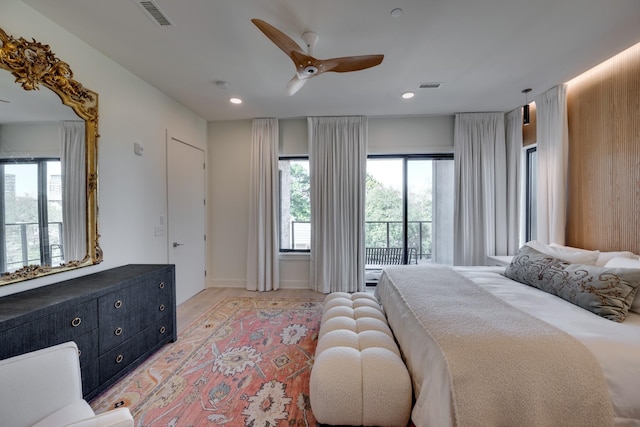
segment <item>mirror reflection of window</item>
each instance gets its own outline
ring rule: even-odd
[[[2,252],[0,263],[3,271],[12,272],[28,265],[37,265],[56,266],[65,261],[62,252],[62,200],[60,192],[55,190],[55,182],[60,180],[60,159],[36,159],[34,160],[3,160],[0,169],[0,181],[3,185],[2,199],[3,211],[2,232],[0,233]]]
[[[83,259],[86,253],[86,208],[84,122],[74,121],[57,122],[20,122],[0,125],[0,160],[4,165],[3,179],[4,199],[2,205],[4,213],[3,229],[0,233],[1,251],[0,271],[11,273],[23,267],[35,265],[59,266],[70,260]]]

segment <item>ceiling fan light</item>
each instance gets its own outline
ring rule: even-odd
[[[314,66],[308,66],[304,68],[303,73],[306,75],[312,75],[317,74],[318,70],[318,68]]]

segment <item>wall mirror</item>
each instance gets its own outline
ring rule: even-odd
[[[0,285],[21,281],[95,264],[102,262],[102,252],[99,246],[97,192],[98,95],[74,79],[69,65],[56,57],[48,45],[7,35],[0,27],[0,190]]]

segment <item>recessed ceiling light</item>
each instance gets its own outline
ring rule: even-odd
[[[405,92],[401,95],[403,99],[409,99],[414,97],[415,95],[415,93],[410,91],[406,92]]]
[[[400,8],[394,8],[390,13],[391,16],[394,17],[399,17],[403,14],[403,10]]]
[[[241,104],[242,102],[243,101],[239,98],[233,97],[234,98],[230,98],[229,101],[234,104]]]

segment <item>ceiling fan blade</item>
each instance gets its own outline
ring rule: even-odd
[[[304,58],[308,56],[297,43],[281,31],[266,22],[259,19],[252,19],[251,21],[275,44],[293,60],[297,67],[300,63],[301,58]]]
[[[298,74],[296,74],[288,83],[286,87],[286,91],[287,95],[291,96],[293,95],[299,90],[303,87],[307,80],[306,78],[304,79],[299,78]]]
[[[319,60],[319,64],[318,68],[323,72],[348,72],[361,70],[373,67],[378,65],[383,61],[384,55],[364,55],[360,56],[357,56],[334,58],[323,60]]]

